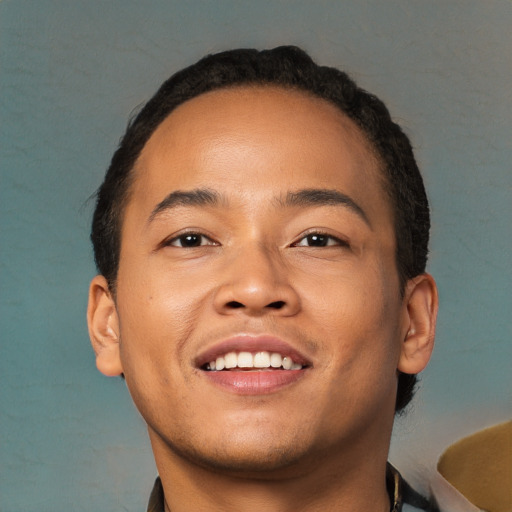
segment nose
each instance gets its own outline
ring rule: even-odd
[[[292,316],[298,313],[300,309],[300,299],[294,286],[290,281],[290,273],[282,259],[278,253],[272,253],[264,248],[251,246],[240,251],[226,264],[221,283],[214,298],[214,304],[217,311],[222,314],[244,314],[255,317],[267,315]]]

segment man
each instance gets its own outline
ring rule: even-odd
[[[429,226],[429,210],[424,188],[408,139],[392,120],[381,101],[357,87],[342,71],[317,66],[303,51],[290,46],[267,51],[237,50],[209,56],[167,80],[129,126],[98,193],[91,237],[100,274],[91,283],[87,320],[99,370],[109,376],[123,375],[135,404],[146,421],[159,474],[148,511],[376,511],[429,509],[431,505],[407,486],[394,468],[386,464],[394,415],[411,400],[416,374],[426,366],[432,350],[437,309],[436,284],[425,271]]]

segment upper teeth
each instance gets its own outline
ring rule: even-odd
[[[282,368],[286,370],[297,370],[302,368],[302,365],[293,361],[290,357],[282,355],[278,353],[270,353],[265,351],[261,351],[253,354],[249,352],[231,352],[219,357],[215,360],[209,362],[207,365],[207,370],[219,370],[235,368]]]

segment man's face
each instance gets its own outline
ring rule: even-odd
[[[254,471],[282,468],[301,461],[313,462],[389,435],[394,411],[397,366],[404,334],[405,307],[399,293],[392,214],[376,158],[358,128],[335,107],[320,99],[276,88],[239,88],[206,93],[180,106],[155,131],[139,157],[124,217],[116,300],[121,367],[133,398],[148,425],[155,452],[168,451],[203,465],[226,469]],[[272,353],[291,360],[294,369],[268,367],[268,363],[288,365]],[[219,367],[250,364],[251,357],[249,353],[261,368]],[[209,369],[209,361],[216,361],[216,370]]]

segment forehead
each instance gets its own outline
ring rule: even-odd
[[[376,156],[372,146],[357,125],[338,108],[329,102],[305,92],[272,86],[243,86],[209,92],[194,98],[177,107],[157,128],[143,149],[135,165],[132,195],[154,196],[153,201],[158,200],[159,189],[162,197],[173,190],[185,190],[202,186],[222,190],[229,186],[255,195],[269,188],[347,188],[357,195],[370,188],[378,196],[384,196],[379,160]]]

